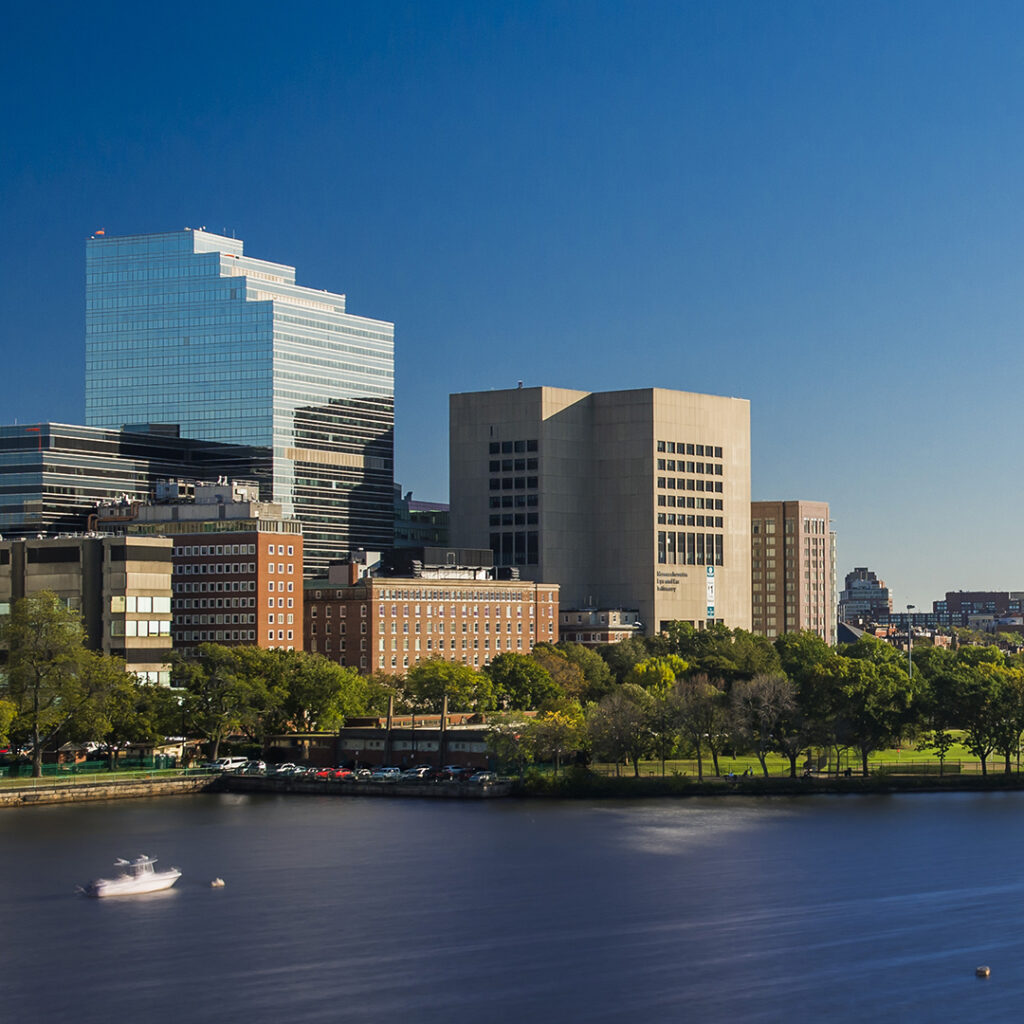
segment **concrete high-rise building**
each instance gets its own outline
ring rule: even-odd
[[[304,522],[307,571],[323,571],[329,562],[356,547],[383,547],[391,544],[393,528],[393,324],[348,314],[345,296],[296,285],[295,268],[245,256],[242,241],[196,229],[158,234],[91,238],[87,243],[86,308],[86,415],[89,426],[118,427],[128,424],[177,424],[183,437],[261,446],[272,450],[272,481],[264,499],[279,503],[285,516]]]
[[[832,603],[834,542],[827,502],[797,501],[756,501],[751,503],[752,631],[772,637],[789,632],[812,630],[829,643],[835,643],[835,611]]]
[[[658,389],[595,393],[546,387],[455,394],[450,397],[450,541],[462,547],[491,547],[498,566],[516,566],[523,578],[559,584],[563,608],[622,608],[638,610],[647,632],[655,632],[672,620],[750,628],[750,459],[749,404],[746,400]]]

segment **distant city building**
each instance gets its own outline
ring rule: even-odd
[[[302,582],[303,548],[302,526],[297,520],[284,517],[278,503],[260,502],[256,482],[237,481],[216,483],[167,481],[157,486],[155,502],[107,506],[97,509],[97,522],[103,527],[121,530],[131,536],[165,536],[173,542],[173,649],[186,656],[196,655],[200,643],[302,650],[303,595]]]
[[[642,634],[643,626],[638,611],[618,609],[564,609],[559,612],[560,639],[591,647],[614,643]]]
[[[947,624],[961,626],[970,626],[970,620],[995,622],[997,619],[1018,617],[1024,614],[1024,592],[977,592],[957,591],[946,593],[943,600],[933,602],[933,610],[937,616]]]
[[[90,517],[98,504],[114,501],[147,501],[158,480],[173,477],[213,479],[223,475],[270,481],[270,449],[179,438],[176,429],[137,427],[127,431],[54,423],[0,426],[0,478],[4,490],[0,502],[0,536],[14,537],[83,532],[90,528]]]
[[[296,285],[295,268],[245,256],[242,241],[196,229],[155,234],[95,237],[87,242],[86,303],[86,419],[90,426],[113,428],[132,423],[176,424],[185,437],[264,447],[272,452],[272,478],[261,488],[263,498],[281,504],[283,516],[301,519],[305,528],[307,571],[324,571],[330,561],[359,546],[390,546],[393,533],[393,324],[348,314],[345,296]]]
[[[558,639],[558,586],[510,578],[497,578],[500,572],[490,564],[490,552],[426,548],[410,559],[408,573],[387,575],[378,552],[358,552],[351,562],[332,564],[326,576],[305,580],[305,649],[364,672],[403,673],[422,661],[437,657],[481,669],[500,653],[527,653],[539,642],[555,643]]]
[[[69,609],[82,613],[88,648],[125,659],[127,669],[144,682],[170,685],[171,628],[171,541],[163,538],[131,538],[108,536],[70,536],[51,539],[6,540],[0,543],[0,615],[8,615],[13,601],[45,591],[53,592]]]
[[[829,507],[826,502],[798,501],[756,501],[751,503],[752,631],[772,637],[785,633],[811,630],[831,644],[835,642],[835,614],[832,598],[834,575],[834,534],[830,527]]]
[[[594,393],[546,387],[454,394],[450,399],[450,463],[451,539],[456,544],[493,549],[498,566],[516,566],[524,578],[558,583],[567,608],[635,608],[649,631],[656,632],[673,620],[687,621],[701,629],[713,623],[750,628],[750,459],[749,404],[746,400],[658,389]]]
[[[449,504],[414,500],[411,491],[403,495],[400,484],[395,484],[394,491],[394,547],[448,546]]]
[[[892,597],[884,582],[872,571],[865,567],[858,567],[845,576],[845,588],[840,595],[839,616],[840,621],[849,623],[866,622],[875,622],[882,615],[891,615],[893,608]]]

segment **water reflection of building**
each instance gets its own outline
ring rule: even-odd
[[[301,517],[305,528],[306,571],[323,571],[329,562],[359,545],[389,546],[392,526],[393,324],[348,314],[345,296],[296,285],[295,268],[245,256],[241,240],[187,229],[159,234],[92,238],[87,242],[86,351],[86,412],[89,425],[113,427],[140,422],[178,424],[182,436],[262,446],[272,450],[272,478],[260,497],[280,503],[283,515]]]

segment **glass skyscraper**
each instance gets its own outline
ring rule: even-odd
[[[89,426],[116,427],[133,424],[177,424],[183,437],[267,447],[272,450],[271,494],[261,494],[304,522],[307,573],[324,571],[329,561],[359,547],[378,549],[391,545],[393,533],[394,324],[347,314],[345,296],[296,285],[295,268],[245,256],[242,241],[196,229],[158,234],[92,238],[87,241],[86,318],[86,421]]]

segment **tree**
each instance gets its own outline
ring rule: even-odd
[[[890,746],[900,735],[914,713],[914,691],[901,663],[884,658],[877,660],[865,658],[844,658],[841,706],[837,717],[836,734],[858,750],[861,758],[863,775],[868,776],[868,759],[871,752]]]
[[[770,751],[782,748],[780,731],[785,723],[792,718],[797,709],[794,685],[782,674],[759,674],[751,680],[740,680],[734,683],[730,695],[733,723],[738,734],[745,739],[757,756],[764,776],[768,778],[767,756]]]
[[[638,685],[647,690],[656,689],[660,687],[670,687],[687,673],[689,666],[685,660],[677,655],[653,656],[634,664],[627,677],[627,682]]]
[[[584,718],[581,706],[576,701],[565,701],[561,707],[542,712],[530,724],[529,729],[534,749],[541,757],[549,757],[553,762],[556,777],[557,776],[563,756],[568,753],[579,749],[584,738]]]
[[[204,643],[200,645],[198,660],[176,659],[172,664],[172,678],[177,686],[185,688],[188,692],[184,704],[185,715],[195,731],[206,738],[209,744],[208,755],[212,761],[218,757],[220,744],[227,736],[239,730],[253,708],[254,686],[239,670],[240,665],[232,649],[220,645]]]
[[[33,777],[41,777],[43,748],[78,716],[84,716],[90,712],[101,690],[109,681],[84,646],[84,631],[79,613],[67,608],[49,591],[14,601],[9,615],[0,625],[0,644],[8,653],[1,697],[16,709],[10,729],[12,735],[27,738],[32,750]]]
[[[595,753],[614,762],[618,776],[620,761],[629,760],[633,765],[635,778],[639,776],[639,760],[650,749],[652,737],[650,716],[654,703],[652,696],[640,685],[627,683],[610,693],[596,705],[592,705],[587,716],[587,728]]]
[[[493,705],[492,687],[489,678],[467,666],[437,658],[421,662],[410,670],[406,678],[406,692],[416,710],[440,713],[446,696],[449,710],[465,710],[480,711],[489,710]]]
[[[614,687],[614,679],[607,663],[597,652],[581,644],[561,640],[555,648],[565,655],[568,661],[579,668],[583,675],[585,688],[579,699],[584,703],[598,701]]]
[[[530,732],[528,719],[514,713],[489,716],[488,739],[488,748],[495,756],[499,763],[514,765],[521,781],[525,773],[526,766],[533,761],[534,753],[534,745]]]
[[[597,651],[600,657],[606,662],[612,675],[617,682],[624,682],[629,672],[636,663],[645,659],[653,653],[649,646],[649,638],[637,637],[631,637],[617,643],[600,646]]]
[[[169,718],[178,709],[177,701],[167,687],[140,683],[124,670],[123,663],[118,664],[116,659],[109,660],[117,666],[118,677],[105,695],[102,712],[107,724],[102,733],[97,733],[96,737],[105,739],[108,745],[110,769],[114,769],[120,749],[132,742],[148,744],[158,743],[165,736]]]
[[[715,775],[719,775],[718,754],[727,717],[727,699],[719,683],[714,683],[704,674],[678,682],[672,692],[672,700],[680,732],[689,742],[696,754],[698,765],[698,779],[703,781],[703,753],[706,749],[712,754]]]
[[[694,671],[706,674],[713,678],[721,678],[727,686],[737,679],[749,679],[758,674],[770,674],[780,670],[779,658],[769,639],[741,629],[731,629],[720,623],[699,631],[687,622],[674,622],[668,624],[663,634],[668,644],[668,650],[685,659]]]
[[[535,646],[529,656],[538,665],[548,672],[556,688],[567,699],[579,701],[586,689],[586,679],[580,666],[569,659],[565,652],[550,644],[543,643]]]
[[[353,669],[344,667],[320,655],[296,651],[280,651],[275,653],[284,663],[286,686],[286,694],[283,704],[283,711],[291,729],[301,732],[312,732],[338,729],[347,715],[362,713],[365,707],[365,685],[360,675]]]
[[[503,708],[515,710],[533,710],[546,703],[562,698],[566,695],[554,682],[549,672],[531,657],[513,652],[497,655],[484,671],[492,682],[494,702]]]

